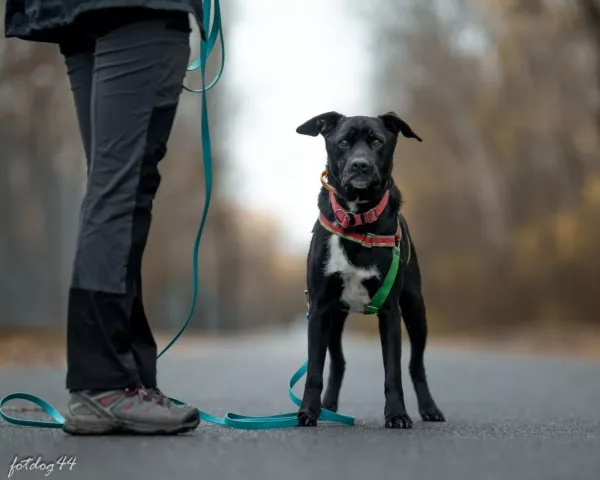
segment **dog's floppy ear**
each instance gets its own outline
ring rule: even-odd
[[[320,134],[325,136],[333,130],[338,123],[340,119],[345,116],[335,111],[324,113],[314,117],[299,126],[296,130],[297,134],[307,135],[315,137]]]
[[[414,138],[421,142],[423,140],[413,131],[409,125],[396,114],[393,112],[389,112],[378,117],[382,120],[387,129],[397,135],[400,133],[407,138]]]

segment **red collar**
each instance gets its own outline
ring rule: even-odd
[[[378,205],[366,212],[361,214],[354,214],[343,209],[332,190],[329,193],[330,201],[334,214],[335,219],[343,229],[347,228],[375,222],[383,212],[388,204],[389,200],[389,190],[387,190]]]
[[[329,221],[321,211],[319,221],[322,226],[331,233],[335,234],[343,238],[360,244],[364,247],[370,248],[373,247],[393,247],[398,246],[402,235],[402,231],[399,222],[397,231],[395,235],[374,235],[369,233],[363,234],[352,232],[348,232],[339,225],[339,224]]]

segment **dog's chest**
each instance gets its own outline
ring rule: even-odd
[[[364,285],[362,281],[373,278],[380,278],[380,273],[375,266],[365,268],[354,266],[349,260],[342,246],[340,237],[336,235],[331,235],[328,240],[328,255],[324,270],[325,276],[331,276],[338,273],[342,281],[342,292],[340,300],[347,305],[350,311],[357,313],[363,313],[371,298],[367,289]]]

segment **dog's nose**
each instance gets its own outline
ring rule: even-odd
[[[350,166],[352,171],[355,173],[362,174],[366,174],[370,173],[371,169],[371,165],[369,161],[363,158],[359,158],[352,161]]]

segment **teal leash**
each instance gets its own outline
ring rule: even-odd
[[[198,259],[200,242],[207,218],[212,192],[212,150],[211,146],[206,92],[217,84],[222,75],[225,61],[225,48],[222,30],[220,0],[214,0],[215,12],[212,26],[210,29],[211,0],[204,0],[202,21],[206,32],[211,31],[206,41],[200,40],[200,56],[188,67],[187,71],[201,70],[202,89],[195,90],[184,86],[187,91],[195,94],[202,93],[202,107],[201,120],[203,163],[205,172],[205,203],[193,250],[193,293],[190,310],[186,320],[176,335],[158,355],[157,359],[173,346],[186,329],[195,311],[199,286]],[[43,399],[31,394],[18,392],[7,395],[0,400],[0,417],[10,424],[42,428],[61,428],[65,419],[55,408]],[[210,423],[241,429],[272,429],[297,427],[297,413],[293,412],[264,416],[246,416],[234,413],[227,413],[222,417],[215,416],[199,409],[201,419]],[[11,400],[25,400],[38,406],[55,421],[24,420],[13,417],[4,412],[2,407]],[[206,87],[206,63],[219,37],[220,38],[221,52],[221,66],[214,80]],[[307,372],[308,362],[305,362],[292,376],[288,383],[288,393],[295,406],[301,407],[301,400],[293,391],[294,386]],[[339,423],[347,425],[354,425],[354,417],[323,409],[319,420]],[[170,398],[172,402],[178,405],[187,405],[181,400]]]

